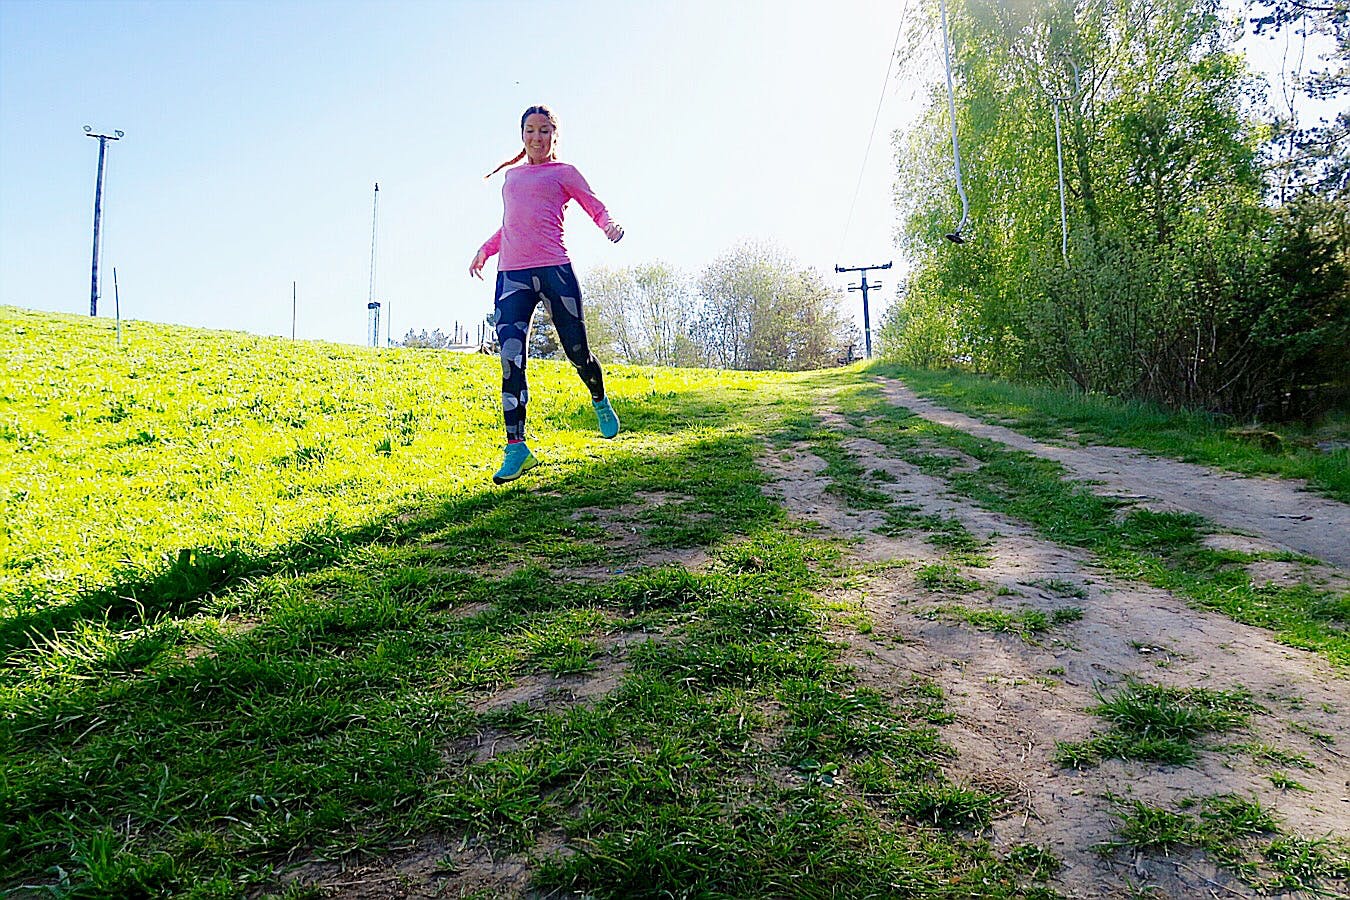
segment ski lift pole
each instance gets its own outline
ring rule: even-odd
[[[376,317],[371,334],[371,347],[379,348],[378,339],[379,325],[378,320],[380,304],[375,301],[376,268],[377,260],[376,252],[377,248],[378,203],[379,185],[375,182],[373,194],[372,221],[372,232],[370,262],[370,273],[367,310],[373,310]]]
[[[99,267],[102,209],[106,152],[107,142],[119,140],[125,135],[123,131],[115,130],[114,135],[94,134],[91,126],[85,125],[84,129],[85,135],[99,140],[99,151],[93,225],[93,240],[91,273],[90,316],[97,316],[97,306],[100,292]]]
[[[1058,179],[1062,237],[1062,255],[1066,268],[1068,264],[1067,238],[1067,221],[1065,191],[1060,119],[1060,106],[1063,98],[1054,98],[1054,115],[1058,169]]]
[[[965,242],[962,233],[968,222],[969,216],[969,204],[963,184],[962,176],[951,64],[950,41],[948,30],[946,5],[945,0],[940,0],[941,19],[943,35],[945,68],[952,138],[955,178],[958,192],[962,205],[962,217],[955,231],[946,235],[947,239],[958,244]]]
[[[1066,100],[1080,98],[1082,94],[1081,73],[1078,65],[1068,53],[1062,50],[1055,55],[1065,61],[1072,70],[1074,85],[1074,92],[1072,96],[1054,96],[1050,97],[1054,105],[1054,118],[1056,134],[1056,143],[1062,238],[1062,258],[1067,268],[1069,262],[1067,245],[1068,237],[1066,204],[1060,108]]]

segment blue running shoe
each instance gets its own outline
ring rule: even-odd
[[[605,439],[613,438],[620,432],[620,421],[609,400],[607,398],[597,401],[592,401],[597,415],[600,433]]]
[[[500,485],[516,479],[526,471],[538,465],[538,460],[532,453],[524,441],[506,444],[503,465],[493,476],[493,482]]]

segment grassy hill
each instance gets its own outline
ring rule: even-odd
[[[836,496],[860,507],[885,505],[880,476],[851,459],[817,414],[833,392],[872,416],[861,370],[785,375],[606,367],[607,383],[626,430],[612,443],[597,436],[587,394],[567,363],[531,363],[531,443],[545,465],[504,489],[489,483],[501,449],[498,360],[426,350],[370,350],[128,322],[120,347],[107,321],[0,308],[0,505],[0,810],[0,889],[71,896],[326,896],[307,884],[339,861],[404,859],[434,847],[429,870],[463,896],[499,897],[506,888],[606,896],[874,896],[878,889],[929,897],[1046,897],[1059,860],[1039,845],[994,848],[983,832],[1002,802],[997,790],[944,775],[952,754],[936,730],[952,716],[930,679],[903,680],[886,696],[860,685],[829,625],[859,613],[837,599],[867,568],[766,496],[760,459],[791,441],[810,441]],[[895,507],[904,528],[926,529],[963,564],[979,566],[979,544],[951,520],[926,521]],[[1338,626],[1313,623],[1302,645],[1347,652]],[[1161,554],[1188,547],[1195,523],[1168,530]],[[1108,507],[1091,507],[1093,541],[1116,525]],[[521,871],[505,876],[483,856],[519,860]],[[1043,467],[1024,477],[1053,487],[1060,477]],[[1163,543],[1132,542],[1132,565]]]
[[[0,316],[6,365],[0,409],[0,438],[16,455],[0,486],[5,515],[0,617],[28,613],[69,599],[72,591],[114,583],[174,564],[182,552],[257,559],[296,552],[427,503],[465,500],[491,488],[487,477],[501,460],[500,369],[496,359],[426,350],[371,351],[358,348],[128,322],[122,347],[107,321],[6,310]],[[643,437],[626,438],[617,454],[645,458],[656,430],[698,433],[698,408],[666,408],[653,400],[716,393],[729,407],[774,378],[609,367],[608,386]],[[589,399],[566,364],[538,360],[531,368],[531,436],[550,463],[543,480],[576,477],[610,457],[588,427]]]
[[[782,512],[759,493],[758,435],[786,415],[805,415],[810,396],[789,376],[609,368],[607,381],[627,432],[612,444],[595,435],[587,396],[566,363],[532,365],[532,440],[547,465],[506,490],[489,483],[500,449],[497,360],[427,351],[375,351],[131,323],[119,348],[106,321],[5,310],[0,318],[5,358],[4,572],[0,638],[4,641],[0,880],[98,896],[229,896],[283,888],[279,876],[295,860],[386,850],[428,833],[523,853],[560,829],[589,848],[584,854],[539,855],[539,887],[590,883],[598,896],[698,884],[741,895],[788,884],[815,865],[820,883],[868,884],[901,873],[934,884],[991,871],[1015,895],[1019,870],[962,830],[987,800],[946,784],[938,772],[932,698],[918,692],[911,712],[847,690],[847,673],[818,627],[820,613],[808,590],[837,551],[786,528]],[[848,723],[852,742],[916,750],[895,765],[923,776],[911,797],[916,813],[953,824],[953,833],[915,842],[848,798],[830,798],[818,777],[779,774],[815,771],[821,717]],[[536,677],[585,674],[607,665],[620,638],[628,674],[612,697],[548,713],[482,704],[504,687]],[[641,552],[704,552],[717,559],[703,575],[678,566],[623,568]],[[483,759],[469,740],[485,728],[534,732],[528,747]],[[793,750],[777,747],[779,703],[791,708]],[[655,496],[661,500],[618,527],[608,513]],[[906,858],[919,845],[935,859],[915,872]],[[568,574],[597,568],[603,579]]]

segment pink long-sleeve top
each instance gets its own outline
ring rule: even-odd
[[[518,166],[507,170],[502,191],[504,210],[502,227],[480,247],[486,258],[499,253],[498,270],[506,271],[569,264],[563,236],[563,211],[569,200],[575,200],[602,230],[610,224],[610,217],[604,205],[594,194],[578,170],[568,163],[554,162]]]

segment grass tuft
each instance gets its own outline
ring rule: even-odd
[[[1024,640],[1029,641],[1057,626],[1080,620],[1082,616],[1082,610],[1074,607],[1057,609],[1048,613],[1042,610],[1026,607],[1014,612],[995,609],[975,609],[957,604],[944,604],[920,613],[920,617],[929,618],[946,617],[960,620],[977,629],[991,632],[1016,634]]]
[[[1205,734],[1233,731],[1247,726],[1251,713],[1262,711],[1245,690],[1215,690],[1200,688],[1177,688],[1131,681],[1108,697],[1099,697],[1101,703],[1091,711],[1112,725],[1111,731],[1095,735],[1084,742],[1057,744],[1055,758],[1062,766],[1083,767],[1107,758],[1147,760],[1178,765],[1190,763],[1196,758],[1196,739]]]
[[[1172,811],[1137,800],[1114,799],[1120,824],[1120,842],[1103,847],[1108,854],[1119,848],[1165,852],[1184,847],[1198,848],[1260,893],[1303,891],[1332,895],[1350,879],[1350,847],[1331,839],[1311,840],[1283,833],[1277,817],[1255,799],[1231,795],[1219,795],[1183,801],[1182,810]]]

